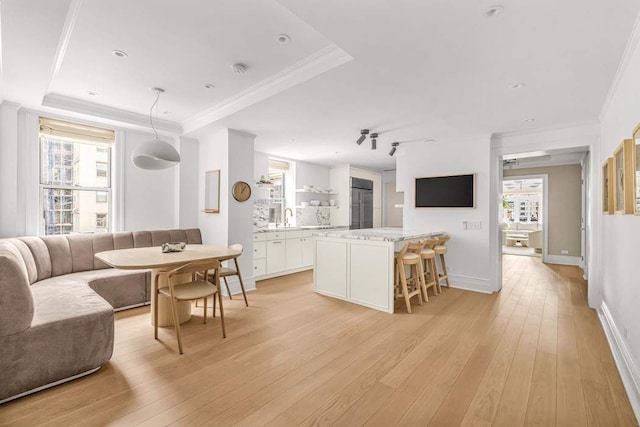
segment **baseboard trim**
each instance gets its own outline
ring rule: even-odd
[[[488,279],[474,277],[461,275],[449,274],[450,287],[454,288],[478,292],[489,294],[493,293],[494,289],[493,290]]]
[[[564,255],[547,255],[544,263],[565,265],[576,266],[580,267],[582,262],[581,257],[570,256]]]
[[[231,294],[231,295],[235,295],[242,294],[242,289],[239,281],[238,276],[231,276],[226,278],[227,280]],[[256,290],[256,282],[253,276],[248,278],[243,277],[244,286],[246,292],[248,292]],[[228,296],[226,288],[224,285],[224,280],[220,279],[222,291],[222,295]]]
[[[625,389],[636,418],[640,420],[640,378],[638,371],[624,340],[605,302],[602,302],[600,309],[597,312],[604,330],[606,336]]]
[[[73,376],[50,383],[27,391],[0,401],[0,405],[19,398],[62,384],[91,374],[99,370],[102,366],[98,367],[81,373]]]

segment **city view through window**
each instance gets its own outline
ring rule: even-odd
[[[60,234],[105,232],[110,230],[111,178],[111,149],[108,145],[89,142],[80,142],[44,135],[40,135],[41,161],[41,184],[42,232],[47,235]]]

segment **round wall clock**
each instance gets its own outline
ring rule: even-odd
[[[234,199],[240,202],[246,201],[250,198],[251,194],[251,187],[247,182],[239,181],[234,184],[232,188],[232,192]]]

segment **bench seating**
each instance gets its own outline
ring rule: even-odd
[[[182,230],[164,230],[78,235],[12,238],[0,240],[0,404],[27,394],[94,372],[112,357],[114,337],[114,311],[148,303],[150,299],[150,272],[146,270],[130,271],[114,269],[94,258],[95,253],[108,250],[156,246],[172,241],[184,241],[191,244],[202,243],[200,231],[196,229]]]

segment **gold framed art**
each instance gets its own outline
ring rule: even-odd
[[[634,129],[632,138],[633,144],[633,150],[634,156],[632,156],[634,161],[634,166],[632,169],[634,172],[632,182],[633,180],[633,195],[634,215],[640,215],[640,124]]]
[[[635,157],[633,139],[625,139],[614,152],[614,189],[613,193],[614,209],[616,214],[634,214],[634,183],[635,171],[634,165]]]
[[[610,157],[603,163],[602,168],[602,210],[604,214],[613,214],[614,212],[613,188],[614,182],[614,159]]]
[[[211,170],[205,172],[205,189],[204,212],[207,213],[220,213],[220,170]]]

